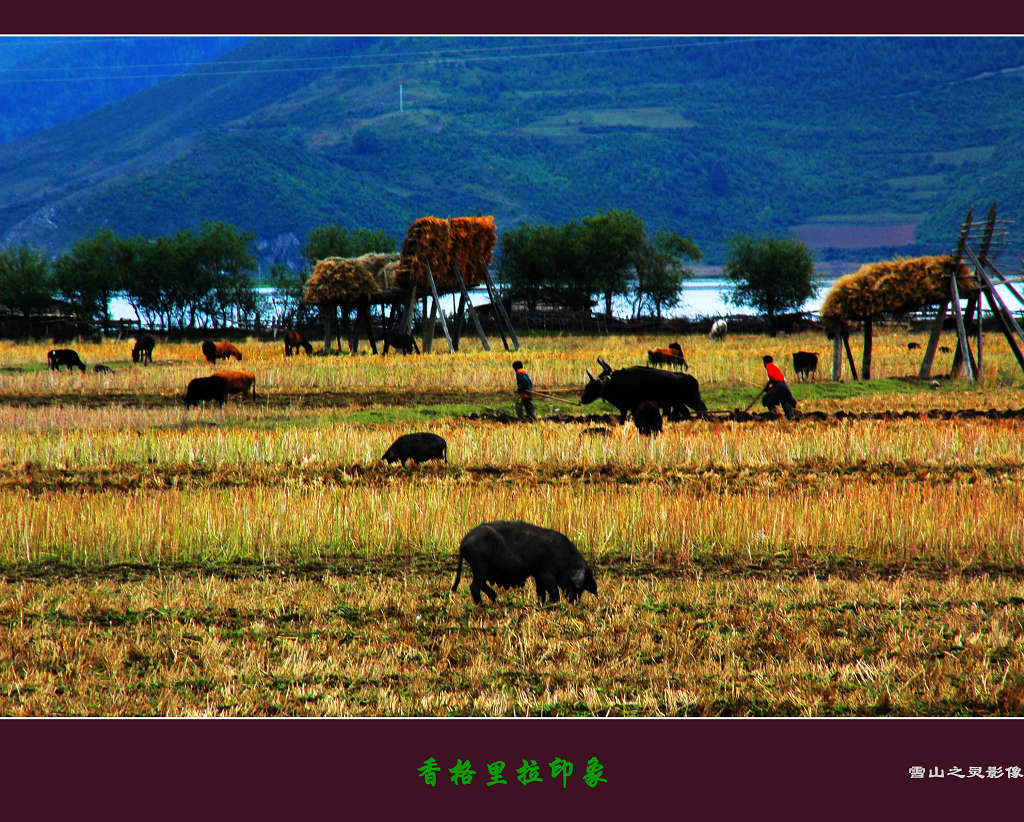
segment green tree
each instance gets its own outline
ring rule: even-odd
[[[629,283],[635,261],[644,241],[644,229],[641,219],[630,210],[609,210],[594,216],[583,218],[579,233],[578,245],[583,269],[592,273],[593,291],[604,294],[605,313],[611,317],[613,295],[626,295],[629,290]]]
[[[220,324],[248,325],[250,319],[258,317],[258,302],[252,274],[258,262],[250,250],[256,235],[221,221],[203,222],[191,245],[191,268],[195,276],[192,298],[193,306],[198,306],[206,315]]]
[[[808,249],[797,239],[764,237],[756,239],[742,234],[731,239],[723,275],[734,283],[731,300],[734,304],[754,307],[768,316],[771,333],[775,333],[774,316],[786,310],[796,310],[807,300],[815,295],[817,288],[813,281],[814,271],[813,259]]]
[[[540,299],[555,305],[577,309],[583,307],[589,308],[592,283],[588,282],[579,249],[579,228],[574,222],[563,226],[545,225],[532,225],[524,223],[517,228],[502,235],[499,274],[513,299],[525,301],[531,310],[535,310]]]
[[[19,312],[26,319],[48,307],[56,292],[51,261],[44,253],[24,245],[9,246],[0,250],[0,304]]]
[[[152,239],[140,236],[122,240],[119,254],[124,278],[123,282],[126,299],[135,312],[140,325],[172,327],[172,314],[185,292],[185,285],[181,282],[187,261],[182,254],[182,244],[178,238],[165,236]]]
[[[311,309],[302,303],[305,286],[304,278],[294,273],[285,263],[275,263],[270,270],[270,281],[274,291],[274,296],[270,302],[270,309],[273,314],[273,320],[282,327],[287,328],[308,322]]]
[[[634,289],[634,315],[638,315],[645,304],[651,307],[660,320],[663,309],[677,304],[683,280],[693,277],[694,271],[685,265],[686,261],[698,261],[702,254],[692,238],[685,238],[670,230],[662,229],[652,238],[645,237],[634,259],[636,278]]]
[[[55,286],[59,295],[70,302],[78,315],[92,323],[99,323],[105,330],[109,325],[109,312],[110,300],[122,287],[124,278],[120,255],[120,239],[112,230],[97,231],[77,242],[71,250],[57,259],[54,266]]]

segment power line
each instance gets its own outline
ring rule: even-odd
[[[645,40],[635,45],[605,46],[599,40],[585,48],[571,48],[571,43],[560,44],[557,51],[497,54],[491,52],[515,49],[543,48],[551,46],[523,44],[495,47],[491,49],[441,50],[407,52],[393,57],[381,56],[374,62],[344,63],[349,60],[362,59],[351,55],[299,58],[254,58],[250,60],[213,60],[200,63],[176,63],[129,66],[125,68],[143,68],[180,65],[194,68],[193,72],[166,72],[75,77],[25,77],[0,80],[0,84],[25,83],[63,83],[182,78],[198,78],[260,74],[278,74],[333,70],[348,71],[421,65],[513,61],[602,54],[625,53],[696,47],[729,46],[759,41],[778,39],[769,37],[746,37],[731,40],[697,41],[679,39],[671,42],[655,43]],[[241,68],[220,70],[221,65],[257,65],[300,61],[325,61],[324,65],[280,66],[265,68]],[[69,71],[62,68],[34,69],[5,69],[3,75],[18,71]],[[110,69],[106,67],[77,67],[72,70]],[[424,59],[405,59],[416,55],[430,55]]]

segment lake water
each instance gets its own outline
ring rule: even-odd
[[[733,305],[727,300],[732,291],[732,283],[722,278],[714,277],[698,277],[685,282],[682,289],[679,304],[663,311],[663,316],[670,317],[706,318],[724,315],[754,315],[759,312],[749,307]],[[826,296],[838,277],[818,280],[819,286],[816,296],[806,301],[800,310],[806,312],[818,312]],[[114,319],[135,319],[135,314],[128,302],[118,296],[111,301],[111,314]],[[613,313],[620,317],[632,316],[632,307],[628,300],[616,297],[613,301]],[[996,288],[1011,312],[1016,313],[1023,307],[1003,285]],[[485,289],[472,289],[469,294],[474,305],[489,303],[489,297]],[[446,295],[441,298],[445,312],[454,313],[457,304],[451,295]],[[274,289],[260,288],[261,293],[272,294]],[[599,301],[598,307],[603,306],[603,301]]]

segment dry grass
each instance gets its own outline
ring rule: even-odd
[[[154,367],[129,365],[130,342],[76,346],[86,361],[113,364],[114,375],[0,371],[0,715],[341,715],[1020,714],[1024,709],[1019,582],[1024,575],[1023,425],[1016,420],[866,420],[795,424],[673,423],[659,439],[640,438],[630,424],[605,437],[584,436],[580,424],[506,425],[441,416],[422,427],[448,439],[450,464],[407,468],[380,464],[380,454],[408,425],[347,423],[296,404],[232,403],[186,416],[175,404],[122,398],[173,398],[190,378],[212,371],[195,345],[157,345]],[[504,352],[379,359],[365,356],[283,358],[283,344],[248,342],[240,346],[261,394],[341,392],[354,407],[381,407],[381,396],[510,397],[511,372]],[[498,605],[472,606],[466,587],[449,594],[459,538],[479,521],[509,517],[531,520],[569,533],[594,567],[601,593],[576,605],[538,609],[530,589],[500,593]],[[1019,407],[1021,383],[1011,356],[991,340],[984,388],[827,398],[825,386],[809,388],[804,410]],[[566,337],[534,338],[521,354],[538,385],[572,396],[599,354],[616,366],[639,363],[646,349],[671,339]],[[692,369],[708,389],[761,386],[760,354],[826,349],[820,337],[682,339]],[[876,369],[882,377],[916,373],[919,352],[906,352],[907,334],[892,330],[875,338]],[[0,370],[44,362],[47,346],[0,343]],[[57,393],[60,401],[34,406],[28,399]]]
[[[344,576],[327,573],[309,580],[266,577],[156,576],[121,584],[77,579],[57,584],[26,583],[0,586],[0,611],[7,653],[0,665],[0,710],[9,715],[475,715],[484,716],[599,715],[923,715],[1019,713],[1024,703],[1024,673],[1019,590],[1012,580],[930,580],[907,576],[894,580],[794,579],[608,579],[587,607],[538,609],[517,593],[484,610],[446,595],[430,575]]]

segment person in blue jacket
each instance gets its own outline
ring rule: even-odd
[[[532,421],[536,419],[533,402],[533,382],[525,370],[522,362],[517,360],[511,364],[516,374],[516,387],[517,399],[515,408],[517,417],[528,419]]]

